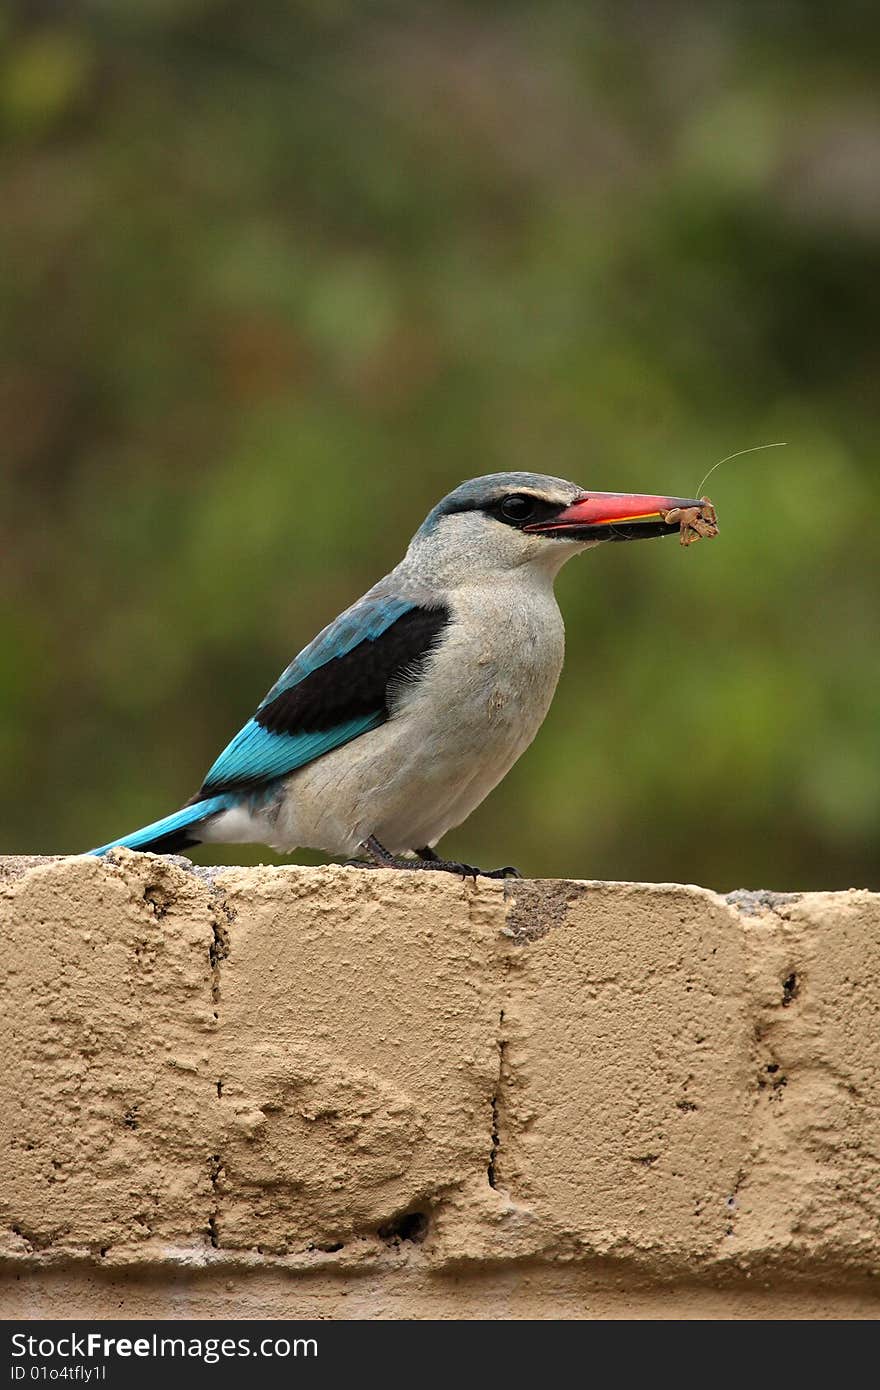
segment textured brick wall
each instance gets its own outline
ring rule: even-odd
[[[787,896],[741,893],[726,900],[699,888],[552,881],[500,883],[338,868],[209,870],[123,851],[110,860],[0,860],[0,949],[3,995],[2,1127],[6,1151],[0,1182],[3,1315],[439,1317],[877,1316],[880,1238],[880,897],[863,892]]]

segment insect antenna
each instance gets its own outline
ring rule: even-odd
[[[711,476],[721,465],[737,457],[747,454],[771,448],[786,447],[786,441],[753,446],[733,453],[720,460],[711,467],[700,483],[695,495],[699,497],[703,497],[703,489]]]

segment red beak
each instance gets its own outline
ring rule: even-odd
[[[679,530],[678,522],[665,523],[666,514],[674,509],[700,507],[699,499],[642,494],[608,493],[597,492],[585,495],[546,521],[524,526],[523,531],[585,540],[592,539],[625,540],[673,533]]]

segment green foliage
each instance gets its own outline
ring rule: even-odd
[[[880,110],[876,87],[878,21],[865,5],[838,3],[824,20],[814,6],[573,5],[561,0],[466,5],[127,0],[127,4],[14,5],[0,27],[0,455],[3,537],[0,553],[0,847],[7,852],[79,851],[177,807],[296,650],[393,562],[430,504],[464,477],[504,468],[546,469],[597,488],[689,493],[721,455],[774,440],[789,446],[732,460],[711,479],[723,535],[683,552],[674,541],[605,548],[570,565],[559,585],[570,641],[564,680],[542,735],[507,781],[445,848],[475,862],[515,862],[531,874],[696,880],[721,888],[880,885],[880,668],[877,527]],[[196,857],[255,862],[268,852],[203,850]]]

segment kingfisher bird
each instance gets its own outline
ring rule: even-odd
[[[266,844],[284,853],[306,847],[373,866],[501,877],[518,875],[512,866],[487,871],[439,856],[436,844],[479,805],[533,741],[549,709],[564,660],[564,627],[553,589],[556,576],[570,558],[597,545],[679,532],[678,510],[702,507],[699,500],[656,495],[592,492],[564,479],[527,472],[503,472],[477,478],[460,484],[430,511],[398,565],[328,626],[296,656],[210,769],[201,787],[183,809],[90,852],[101,856],[115,847],[171,854],[202,842]]]

